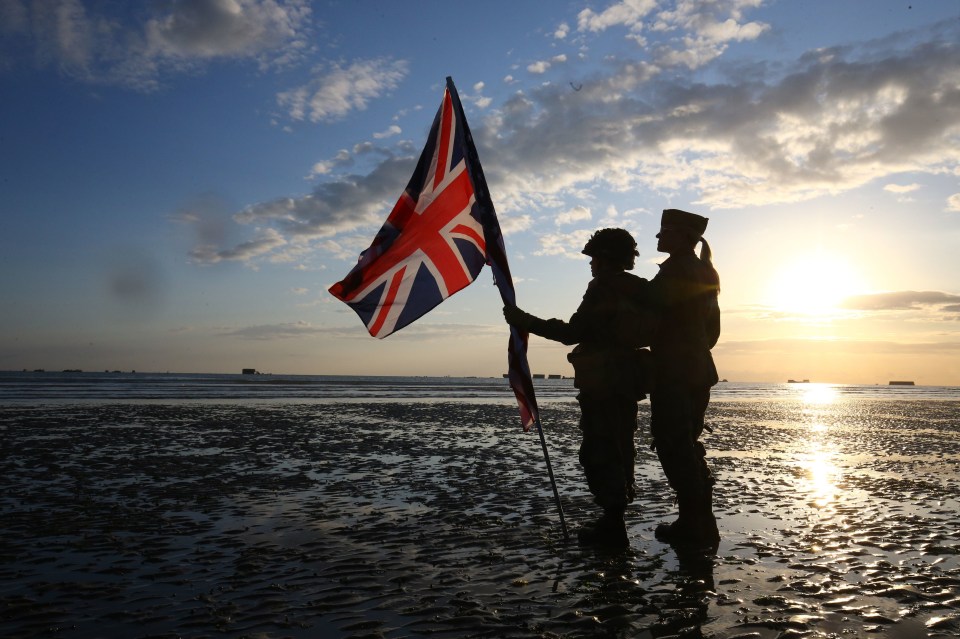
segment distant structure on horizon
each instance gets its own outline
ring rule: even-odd
[[[242,370],[242,374],[245,375],[254,375],[261,374],[254,368],[243,368]]]
[[[914,386],[916,382],[907,380],[907,381],[898,380],[889,381],[888,385],[909,386]]]

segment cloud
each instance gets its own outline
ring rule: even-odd
[[[402,129],[397,125],[390,125],[385,131],[373,134],[373,139],[383,139],[392,137],[402,134]]]
[[[151,19],[146,23],[147,45],[149,52],[171,57],[205,58],[258,56],[265,52],[281,49],[290,44],[296,49],[305,45],[301,28],[312,11],[305,3],[298,1],[282,3],[274,1],[240,0],[193,0],[166,4],[172,9],[167,13]],[[269,65],[269,58],[261,58],[261,62]],[[285,59],[292,57],[287,53]]]
[[[576,92],[567,83],[545,84],[514,93],[470,123],[488,182],[502,221],[522,212],[522,228],[528,228],[539,211],[561,210],[568,195],[587,202],[599,190],[621,192],[645,188],[669,195],[682,189],[694,193],[699,204],[710,209],[758,207],[844,193],[869,183],[910,172],[936,174],[952,171],[960,162],[960,86],[960,23],[946,21],[875,42],[811,51],[786,64],[715,64],[710,82],[675,69],[668,74],[649,62],[612,62],[605,72],[583,77]],[[346,236],[381,223],[413,171],[413,161],[369,144],[353,152],[383,155],[368,175],[340,175],[317,187],[312,194],[256,204],[236,216],[241,223],[274,228],[285,238]],[[577,255],[585,238],[569,243],[569,236],[541,236],[540,255]],[[750,3],[727,3],[722,5],[744,11]],[[960,209],[960,193],[948,204]]]
[[[960,301],[960,295],[937,291],[896,291],[848,297],[842,302],[842,307],[853,310],[882,311],[914,310],[926,307],[940,307],[940,310],[950,312]]]
[[[538,256],[557,255],[572,259],[583,259],[582,249],[593,232],[590,230],[576,230],[568,232],[548,233],[539,238],[541,248],[533,253]]]
[[[590,209],[583,206],[576,206],[576,207],[558,214],[553,220],[557,226],[575,223],[581,221],[588,221],[593,218]]]
[[[827,339],[800,339],[784,338],[783,339],[722,341],[715,347],[714,351],[725,355],[740,353],[755,355],[768,354],[819,355],[860,355],[864,356],[887,355],[907,356],[950,355],[960,352],[960,341],[912,342],[899,342],[875,340]]]
[[[529,229],[533,223],[532,216],[524,214],[524,215],[504,217],[505,216],[498,216],[498,220],[503,234],[508,235]]]
[[[625,0],[613,4],[598,14],[590,9],[584,9],[578,15],[578,31],[600,32],[615,26],[625,26],[634,30],[638,30],[642,27],[644,19],[657,8],[657,0]]]
[[[534,62],[527,66],[527,71],[534,74],[542,74],[549,70],[553,65],[563,63],[567,61],[567,56],[564,54],[559,54],[548,60]]]
[[[341,119],[354,110],[364,110],[370,101],[386,94],[397,87],[408,71],[408,63],[403,60],[394,60],[385,58],[358,60],[345,66],[340,63],[335,63],[320,71],[308,84],[280,93],[277,97],[278,104],[287,110],[289,116],[295,120],[308,119],[313,122],[329,122]]]
[[[731,68],[731,80],[706,84],[659,74],[655,67],[625,62],[612,74],[587,78],[573,100],[568,87],[546,86],[512,96],[487,123],[497,149],[488,152],[481,148],[481,158],[496,152],[503,170],[487,169],[489,180],[514,195],[518,206],[529,204],[538,192],[558,192],[593,181],[619,191],[641,186],[661,190],[691,189],[701,194],[700,201],[713,209],[800,201],[841,193],[886,176],[907,171],[941,173],[960,162],[960,112],[953,105],[959,92],[955,79],[960,71],[960,28],[944,22],[927,33],[903,34],[903,47],[878,56],[869,43],[861,47],[811,52],[783,72],[761,64],[746,74]],[[478,141],[491,139],[477,132]]]
[[[278,231],[272,228],[266,228],[257,233],[256,237],[252,240],[241,243],[231,249],[217,249],[215,245],[203,244],[196,247],[191,251],[190,256],[196,263],[213,264],[223,261],[249,261],[272,252],[276,248],[286,245],[287,241]]]
[[[2,5],[3,30],[18,35],[9,50],[0,50],[0,59],[6,58],[9,64],[35,63],[42,68],[53,67],[66,76],[88,83],[119,85],[143,91],[159,89],[164,75],[199,71],[212,60],[248,60],[256,62],[261,69],[288,66],[305,58],[315,48],[310,42],[310,6],[303,0],[196,0],[189,2],[170,1],[147,4],[145,12],[125,12],[126,21],[114,13],[108,17],[90,11],[78,0],[34,1],[6,0]]]
[[[546,72],[550,67],[550,63],[546,61],[537,61],[527,66],[527,71],[534,74],[542,74]]]
[[[954,212],[960,212],[960,193],[956,193],[948,197],[947,202],[947,210]]]
[[[296,322],[259,325],[230,329],[226,329],[220,332],[220,336],[235,337],[252,340],[268,340],[296,338],[313,336],[325,333],[329,330],[303,321]]]
[[[903,185],[891,183],[884,186],[883,189],[888,192],[899,194],[912,192],[921,188],[921,184],[914,183],[907,185]]]
[[[565,22],[560,24],[554,32],[553,37],[556,39],[565,39],[569,34],[570,30],[570,26]]]
[[[677,2],[670,8],[659,10],[656,0],[623,0],[608,7],[600,13],[585,8],[578,15],[578,31],[595,33],[618,27],[627,28],[627,36],[653,56],[655,67],[685,66],[690,69],[699,68],[723,54],[728,43],[755,39],[770,29],[766,23],[743,21],[745,11],[762,5],[762,0],[715,0],[709,3]],[[657,36],[651,42],[647,33]]]

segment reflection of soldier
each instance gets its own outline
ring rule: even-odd
[[[580,543],[622,548],[629,544],[624,519],[625,507],[635,498],[634,479],[635,444],[634,437],[637,426],[637,393],[635,381],[636,347],[649,345],[649,318],[635,303],[647,281],[625,271],[633,268],[637,250],[633,237],[624,229],[602,229],[593,234],[582,252],[592,258],[590,264],[593,277],[579,307],[567,323],[558,319],[543,320],[528,314],[515,307],[504,307],[504,316],[509,323],[540,336],[569,345],[579,344],[569,358],[574,365],[581,409],[582,441],[579,454],[589,489],[605,513],[596,523],[579,531]]]
[[[663,210],[657,249],[671,256],[661,264],[659,273],[651,280],[642,299],[658,312],[660,323],[651,347],[656,368],[656,386],[651,395],[651,429],[656,450],[669,483],[676,492],[679,516],[675,522],[658,525],[656,532],[657,539],[680,545],[717,546],[719,535],[712,507],[712,488],[714,479],[705,461],[705,449],[699,438],[704,428],[704,416],[710,397],[710,389],[719,379],[710,351],[720,336],[720,314],[718,305],[719,277],[711,262],[709,246],[702,237],[708,222],[707,218],[676,209]],[[703,248],[699,259],[694,252],[696,243],[703,241]]]

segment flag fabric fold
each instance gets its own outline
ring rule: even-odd
[[[504,304],[515,305],[515,292],[507,260],[502,234],[470,131],[453,81],[448,76],[442,101],[411,179],[371,244],[360,256],[357,264],[344,279],[330,287],[330,293],[354,309],[372,336],[383,338],[408,325],[475,280],[485,264],[489,264]],[[527,358],[527,333],[511,327],[508,348],[508,378],[519,405],[523,429],[527,430],[540,419]]]

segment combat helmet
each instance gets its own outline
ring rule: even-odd
[[[594,232],[583,248],[582,253],[591,257],[601,257],[609,260],[626,270],[634,269],[635,259],[639,254],[636,241],[628,231],[618,228],[605,228]]]

